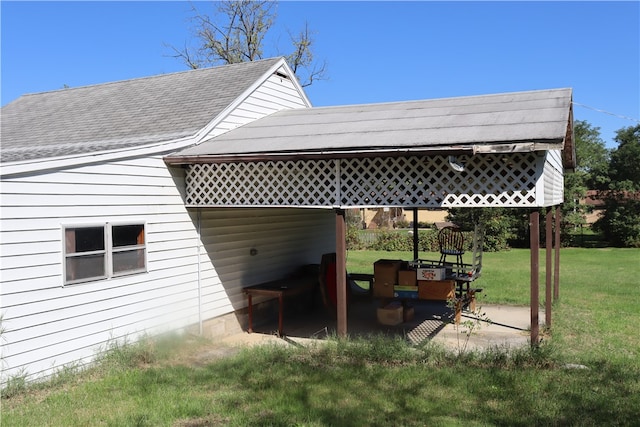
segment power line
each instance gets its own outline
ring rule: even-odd
[[[613,113],[600,109],[588,106],[574,101],[573,104],[579,106],[598,112],[610,115],[619,118],[631,121],[638,123],[640,123],[640,120],[626,116],[621,115]]]

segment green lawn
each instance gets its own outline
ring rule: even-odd
[[[580,426],[637,425],[640,405],[640,279],[640,249],[568,249],[562,251],[561,298],[554,308],[553,329],[540,348],[509,352],[497,350],[484,354],[455,355],[435,346],[410,347],[403,341],[372,337],[367,340],[336,340],[309,347],[269,346],[249,349],[236,355],[202,363],[192,355],[211,350],[213,343],[191,337],[147,342],[128,348],[117,348],[100,367],[79,375],[66,375],[53,384],[29,388],[2,399],[2,426],[145,426],[273,425],[278,426],[402,426],[571,425]],[[514,250],[506,252],[485,254],[482,282],[489,303],[529,304],[529,251]],[[372,262],[380,258],[411,259],[412,254],[359,252],[348,253],[348,269],[354,272],[371,272]],[[584,365],[587,369],[567,369],[566,363]]]

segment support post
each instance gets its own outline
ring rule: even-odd
[[[552,318],[552,283],[553,237],[553,211],[551,207],[547,207],[545,222],[546,235],[545,236],[546,255],[545,272],[545,325],[547,328],[551,328]]]
[[[560,234],[561,216],[562,214],[560,205],[557,205],[555,211],[555,251],[554,274],[554,301],[559,299],[559,288],[560,266],[560,257],[561,239]]]
[[[347,333],[347,292],[346,269],[346,230],[345,211],[339,208],[336,212],[336,280],[337,302],[337,332],[339,337],[346,337]]]
[[[535,210],[530,213],[530,256],[531,260],[530,273],[530,307],[531,321],[530,332],[532,346],[537,346],[539,341],[539,231],[539,212]]]
[[[413,207],[413,257],[416,261],[419,257],[419,246],[418,223],[418,208]]]

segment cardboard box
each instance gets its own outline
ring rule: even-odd
[[[408,322],[414,319],[415,313],[414,307],[405,305],[403,308],[403,320],[404,322]]]
[[[455,281],[451,280],[437,281],[418,280],[418,293],[419,299],[430,300],[441,300],[445,301],[455,297]]]
[[[418,286],[394,286],[394,298],[409,299],[418,299]]]
[[[403,323],[403,306],[398,302],[393,302],[383,307],[377,309],[377,318],[379,323],[385,325],[394,326]]]
[[[387,283],[380,283],[374,282],[373,296],[377,298],[394,298],[394,285]]]
[[[374,281],[373,296],[383,298],[393,298],[394,291],[393,287],[397,284],[398,276],[398,272],[403,262],[399,260],[379,260],[374,263]]]
[[[429,268],[417,268],[417,281],[431,280],[440,281],[445,279],[446,273],[446,269],[439,267],[433,267]]]
[[[398,270],[398,279],[397,286],[417,286],[417,276],[415,270]]]

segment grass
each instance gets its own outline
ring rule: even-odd
[[[554,320],[551,339],[538,348],[507,352],[499,349],[483,354],[453,354],[431,344],[412,348],[403,341],[373,336],[368,339],[348,340],[333,339],[323,345],[304,347],[263,346],[247,349],[235,355],[203,362],[195,356],[211,350],[213,343],[190,336],[151,340],[128,346],[114,345],[96,368],[65,376],[65,380],[27,388],[3,401],[1,425],[22,426],[42,425],[59,426],[101,425],[108,426],[302,425],[309,426],[463,425],[468,426],[503,425],[637,425],[637,409],[640,405],[640,299],[637,295],[640,275],[640,249],[569,249],[562,252],[561,298],[554,308]],[[529,303],[529,252],[516,250],[485,255],[482,282],[489,302]],[[410,259],[412,254],[349,252],[349,271],[370,272],[372,262],[380,258]],[[566,369],[566,363],[585,365],[588,369]]]

